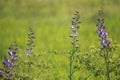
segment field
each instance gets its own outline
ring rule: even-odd
[[[108,38],[112,43],[117,45],[118,47],[117,51],[116,52],[112,54],[119,55],[120,53],[120,34],[119,36],[120,30],[120,12],[120,0],[102,0],[104,1],[96,0],[0,0],[0,67],[4,67],[3,63],[8,56],[8,51],[9,51],[8,47],[15,41],[17,42],[18,48],[18,55],[20,56],[18,59],[17,64],[19,64],[18,70],[15,69],[16,73],[18,74],[15,80],[64,80],[68,80],[69,73],[69,51],[72,49],[71,40],[69,36],[71,32],[70,28],[72,20],[73,15],[75,11],[79,11],[80,13],[80,22],[81,20],[80,29],[78,30],[79,36],[79,42],[80,50],[79,54],[92,54],[91,52],[92,48],[100,48],[100,43],[98,39],[97,29],[96,24],[98,16],[98,10],[102,7],[104,11],[104,14],[106,30],[108,33]],[[82,66],[80,70],[73,75],[73,80],[101,80],[108,79],[99,77],[99,76],[95,77],[93,72],[91,71],[93,70],[87,70],[83,67],[86,65],[81,64]],[[28,39],[29,27],[31,27],[34,33],[35,39],[34,38],[34,43],[35,47],[33,49],[34,56],[31,56],[29,59],[26,51]],[[115,80],[114,76],[112,72],[111,75],[111,80]],[[99,59],[98,63],[99,62],[100,62],[98,66],[102,67],[102,64]],[[118,79],[117,77],[116,80],[120,80],[120,75]],[[31,62],[31,64],[28,63]],[[119,56],[118,59],[120,58]],[[27,64],[29,65],[24,65]],[[24,70],[26,69],[27,71]]]

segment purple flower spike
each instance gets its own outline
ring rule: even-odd
[[[16,66],[15,62],[14,62],[17,58],[18,57],[17,52],[17,48],[18,50],[16,43],[15,42],[12,44],[11,45],[9,48],[9,53],[8,51],[9,58],[6,58],[6,59],[3,63],[5,67],[3,72],[2,70],[4,76],[4,72],[5,74],[4,80],[9,80],[7,79],[11,80],[15,79],[14,78],[13,74],[15,73],[14,70],[14,69]],[[1,73],[1,69],[0,71]],[[7,76],[6,77],[6,75],[7,75]]]
[[[33,51],[32,51],[35,46],[34,44],[34,40],[35,38],[34,33],[32,29],[33,28],[29,28],[28,39],[27,45],[28,47],[26,49],[28,58],[29,57],[33,54]]]
[[[77,37],[79,36],[78,31],[80,27],[79,24],[81,23],[80,20],[80,16],[78,11],[75,11],[74,17],[72,19],[72,23],[70,24],[72,24],[70,28],[72,32],[73,33],[68,36],[72,39],[71,43],[73,47],[74,45],[74,49],[75,47],[77,51],[78,49],[77,50],[78,46],[77,47],[78,43],[79,39],[78,41],[79,38]]]
[[[110,42],[108,39],[108,32],[107,34],[106,29],[104,25],[104,20],[102,11],[100,9],[99,13],[99,17],[97,21],[96,25],[98,28],[97,32],[99,37],[99,41],[102,41],[100,42],[101,44],[101,49],[109,48]]]

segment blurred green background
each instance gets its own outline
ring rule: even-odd
[[[17,41],[19,49],[19,53],[24,54],[25,52],[26,45],[27,41],[28,27],[32,27],[35,33],[36,38],[35,41],[35,52],[38,53],[41,51],[48,51],[52,50],[65,51],[69,50],[71,47],[69,35],[70,34],[71,18],[72,18],[75,11],[80,11],[81,19],[81,28],[79,31],[80,47],[84,49],[86,49],[90,46],[96,45],[94,44],[99,44],[98,37],[96,31],[97,30],[96,23],[98,10],[102,7],[103,7],[105,14],[105,24],[107,28],[107,30],[109,34],[109,38],[118,43],[120,43],[120,34],[119,36],[120,26],[120,0],[104,0],[100,2],[100,0],[0,0],[0,56],[3,56],[7,54],[8,50],[8,48],[13,41]]]

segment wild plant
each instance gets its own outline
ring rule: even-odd
[[[42,53],[40,53],[36,54],[33,50],[35,46],[35,34],[32,28],[29,28],[29,29],[27,44],[26,53],[28,53],[23,55],[19,58],[21,59],[20,63],[21,67],[19,67],[22,72],[23,73],[20,73],[19,77],[21,78],[19,79],[27,80],[40,79],[38,78],[43,79],[43,76],[40,75],[44,75],[41,73],[44,73],[48,71],[49,69],[50,71],[50,67],[49,64],[45,62],[45,61],[40,59],[42,55]],[[25,68],[22,67],[23,65],[24,67]],[[46,78],[48,78],[47,76]],[[44,78],[45,80],[45,77]]]
[[[91,67],[94,71],[95,76],[99,76],[103,78],[104,79],[109,80],[114,79],[119,80],[120,78],[118,79],[116,76],[115,78],[116,74],[114,73],[119,71],[115,69],[119,69],[117,68],[120,67],[120,61],[119,63],[120,59],[119,60],[120,56],[119,54],[115,54],[116,50],[117,50],[118,46],[108,39],[108,34],[106,30],[106,27],[104,25],[104,13],[102,8],[100,11],[99,9],[98,16],[98,17],[96,25],[98,29],[97,31],[99,39],[98,37],[98,39],[100,42],[100,49],[96,49],[96,48],[93,49],[93,53],[95,53],[94,56],[95,56],[93,60],[94,60],[96,61],[91,61],[95,64],[91,66],[93,67]],[[117,76],[119,75],[117,72]]]
[[[30,57],[33,52],[32,51],[35,45],[34,44],[34,40],[35,38],[34,33],[32,29],[33,28],[29,28],[28,39],[27,47],[28,45],[27,49],[26,47],[27,55]]]
[[[1,77],[2,76],[4,80],[15,80],[15,76],[17,72],[16,73],[16,68],[17,66],[16,61],[18,57],[17,50],[18,52],[18,49],[16,41],[14,41],[9,48],[9,52],[8,53],[9,57],[7,58],[6,59],[3,63],[4,64],[4,68],[2,68],[0,69],[1,73]]]
[[[26,65],[26,69],[25,72],[30,75],[26,75],[26,73],[24,77],[26,79],[30,79],[30,80],[34,78],[30,76],[32,75],[31,74],[32,66],[34,66],[34,63],[32,59],[35,55],[33,51],[34,46],[35,48],[34,41],[35,38],[33,29],[30,27],[29,29],[28,38],[26,52],[27,50],[27,58],[24,59],[24,65]]]
[[[27,79],[32,80],[32,76],[30,75],[31,73],[32,68],[31,67],[33,64],[33,59],[32,61],[31,56],[35,55],[33,53],[34,44],[34,40],[35,38],[34,33],[32,29],[33,28],[29,28],[28,38],[26,51],[28,51],[24,54],[20,54],[19,57],[19,61],[18,62],[19,66],[18,64],[18,70],[16,70],[20,72],[18,73],[17,73],[16,77],[18,78],[16,79],[25,80]],[[27,53],[27,54],[26,55],[26,53]],[[24,67],[23,68],[23,66],[24,66]]]
[[[81,23],[80,20],[80,16],[78,11],[75,11],[74,16],[72,19],[72,24],[70,28],[72,32],[69,36],[70,37],[72,41],[71,42],[72,48],[70,52],[69,61],[70,61],[69,64],[70,69],[69,74],[69,80],[72,80],[73,74],[80,69],[80,65],[77,63],[79,63],[77,55],[80,50],[79,49],[79,44],[78,46],[79,39],[78,35],[79,37],[78,31],[80,27],[79,24]]]
[[[109,52],[111,52],[110,43],[111,43],[108,39],[108,33],[106,31],[106,27],[104,25],[103,10],[101,9],[98,13],[98,15],[99,17],[97,22],[96,25],[98,28],[97,32],[99,37],[99,39],[101,46],[101,52],[100,56],[104,59],[106,68],[106,74],[107,80],[110,80],[110,61],[109,60],[111,55],[113,55]]]
[[[119,73],[118,73],[120,65],[120,55],[118,54],[116,54],[114,53],[118,50],[118,46],[115,44],[111,42],[113,41],[108,40],[108,33],[106,31],[106,27],[104,25],[104,16],[103,9],[101,9],[100,11],[99,9],[98,16],[98,17],[96,25],[98,29],[97,32],[99,38],[98,39],[100,42],[100,46],[101,44],[100,48],[95,48],[95,46],[91,48],[91,54],[87,54],[85,59],[84,57],[83,60],[85,62],[86,68],[87,70],[91,70],[94,74],[95,77],[99,77],[98,76],[105,80],[109,80],[114,79],[119,80],[120,78],[116,77],[119,76]]]

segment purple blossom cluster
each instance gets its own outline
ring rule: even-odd
[[[80,27],[78,24],[82,23],[79,21],[80,17],[79,13],[80,12],[76,11],[73,18],[72,19],[72,24],[70,28],[72,32],[73,33],[68,36],[72,39],[71,44],[76,47],[77,50],[79,47],[77,43],[79,41],[78,36],[78,31],[77,31]]]
[[[8,52],[8,53],[10,57],[11,58],[7,58],[3,63],[4,64],[6,68],[5,73],[6,73],[10,76],[8,77],[12,76],[14,67],[18,66],[17,65],[16,63],[15,65],[16,58],[17,60],[18,55],[13,53],[14,52],[9,51],[11,52]]]
[[[10,51],[9,53],[8,51],[8,53],[10,57],[11,58],[8,58],[2,63],[9,69],[14,66],[16,66],[16,64],[14,63],[18,56],[19,55],[17,55]]]
[[[103,14],[103,10],[99,10],[98,15],[99,17],[97,21],[96,25],[98,28],[97,32],[99,37],[99,40],[102,46],[101,45],[101,49],[108,48],[110,47],[110,41],[108,39],[108,32],[107,34],[106,29],[104,25],[104,21]]]
[[[6,68],[0,68],[0,76],[3,76],[3,74],[7,75],[4,77],[5,80],[8,79],[6,80],[11,79],[12,79],[12,78],[14,71],[14,67],[18,66],[17,65],[15,62],[18,57],[17,52],[17,46],[15,41],[9,48],[9,52],[8,53],[9,57],[7,58],[6,59],[3,63],[5,67]]]

